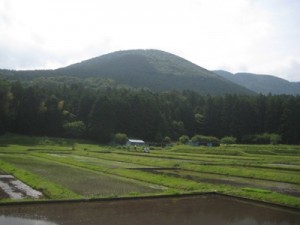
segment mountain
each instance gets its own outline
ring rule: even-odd
[[[125,50],[111,53],[77,63],[66,67],[53,70],[19,71],[8,71],[19,79],[30,79],[43,76],[51,77],[55,76],[66,77],[70,76],[74,77],[78,77],[82,79],[93,78],[100,78],[113,80],[119,84],[135,88],[147,88],[156,91],[179,90],[194,90],[201,94],[222,95],[227,93],[244,94],[253,94],[255,93],[241,86],[229,81],[218,75],[180,57],[160,50]],[[0,72],[5,73],[2,69]]]
[[[300,82],[291,82],[293,86],[297,88],[299,91],[300,89]]]
[[[56,70],[55,72],[61,75],[70,74],[83,77],[90,76],[94,76],[112,79],[120,83],[128,85],[137,88],[148,88],[156,91],[177,90],[193,90],[203,94],[221,95],[227,93],[250,94],[254,93],[221,77],[212,72],[205,69],[178,56],[159,50],[128,50],[126,51],[119,51],[91,59]]]
[[[264,75],[248,73],[239,73],[233,74],[229,72],[221,70],[216,70],[218,71],[212,71],[215,73],[230,81],[240,85],[257,93],[266,94],[286,94],[295,95],[300,94],[300,82],[290,82],[281,78],[276,77],[271,75]]]

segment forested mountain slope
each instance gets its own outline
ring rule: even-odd
[[[227,93],[248,94],[252,94],[251,91],[230,82],[213,73],[178,56],[165,52],[157,50],[130,50],[126,51],[121,51],[108,54],[88,60],[63,68],[56,70],[55,72],[62,75],[70,74],[78,76],[94,76],[112,79],[120,83],[135,87],[142,87],[157,91],[176,90],[194,90],[202,94],[209,94],[218,95]]]
[[[92,78],[103,79],[109,79],[120,85],[136,88],[146,88],[154,91],[183,90],[192,90],[202,94],[221,95],[229,93],[234,94],[254,94],[253,92],[241,86],[229,81],[218,75],[201,67],[173,54],[157,50],[129,50],[111,53],[104,55],[75,64],[66,67],[53,70],[19,71],[8,71],[2,70],[0,73],[4,74],[8,77],[16,79],[31,81],[36,78],[47,77],[76,77],[84,80]]]
[[[142,139],[146,141],[161,143],[166,138],[176,141],[183,135],[191,137],[198,134],[218,137],[231,136],[236,137],[239,143],[246,143],[250,140],[255,140],[255,143],[261,143],[261,140],[256,138],[255,134],[276,133],[282,137],[282,143],[291,144],[300,144],[299,114],[300,110],[300,96],[284,95],[262,95],[248,96],[242,95],[204,96],[192,91],[171,91],[159,93],[146,90],[138,90],[117,88],[97,89],[88,89],[80,83],[76,84],[56,86],[55,88],[43,87],[24,87],[21,82],[8,82],[0,79],[0,135],[6,133],[14,133],[30,135],[67,137],[89,139],[103,143],[108,143],[112,141],[116,133],[125,133],[128,137]]]
[[[214,71],[214,72],[227,79],[233,82],[251,90],[257,93],[266,94],[290,94],[295,95],[300,94],[300,87],[299,82],[290,82],[286,80],[270,75],[262,75],[247,73],[239,73],[233,74],[226,71],[218,70],[219,71]]]

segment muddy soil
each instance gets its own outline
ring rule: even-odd
[[[111,225],[196,225],[202,224],[217,225],[258,225],[262,224],[275,225],[300,225],[300,212],[276,207],[271,207],[267,205],[254,203],[233,198],[216,195],[202,195],[200,196],[157,198],[100,201],[69,203],[27,204],[0,206],[0,224],[12,224],[17,225],[21,224],[32,225],[40,224],[45,225],[96,225],[100,224]]]

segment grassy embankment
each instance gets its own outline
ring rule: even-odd
[[[254,146],[244,145],[222,146],[217,148],[178,146],[153,150],[148,154],[139,150],[101,146],[83,141],[78,141],[62,139],[34,138],[19,136],[7,136],[0,138],[0,150],[1,158],[0,169],[15,176],[36,189],[43,191],[47,198],[54,199],[97,198],[116,196],[132,196],[191,193],[215,191],[221,193],[296,207],[300,207],[300,146]]]

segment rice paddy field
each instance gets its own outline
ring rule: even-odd
[[[183,145],[175,145],[164,148],[150,148],[150,153],[144,153],[142,147],[137,149],[118,146],[102,146],[84,141],[42,137],[30,137],[11,135],[0,136],[0,184],[7,187],[7,176],[11,176],[43,194],[35,199],[23,193],[23,199],[15,199],[6,193],[0,185],[0,203],[15,201],[28,201],[108,198],[169,195],[179,195],[189,193],[215,192],[223,194],[288,206],[300,209],[300,146],[278,145],[226,145],[218,147],[195,147]],[[17,191],[18,187],[11,186],[11,191]]]

